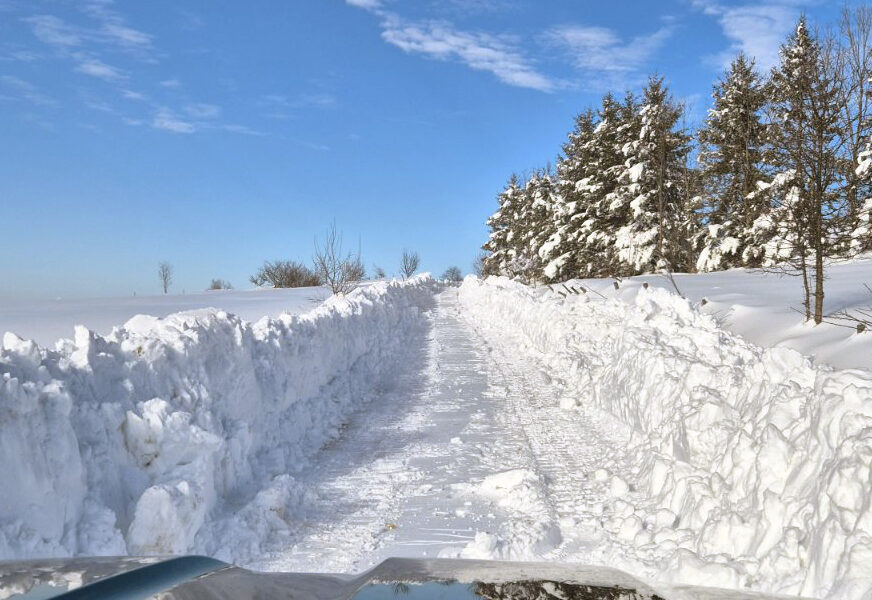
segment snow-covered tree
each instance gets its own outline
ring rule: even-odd
[[[691,222],[682,185],[684,180],[687,155],[689,151],[689,137],[677,128],[684,109],[671,99],[662,77],[656,76],[650,78],[644,91],[639,112],[640,125],[638,137],[622,147],[625,158],[623,171],[619,175],[619,188],[616,192],[615,208],[629,207],[630,221],[617,230],[615,244],[618,258],[633,273],[651,272],[658,269],[683,270],[692,267],[693,259],[689,235]]]
[[[520,206],[523,193],[523,189],[517,175],[513,173],[502,192],[498,196],[498,209],[487,221],[487,226],[491,229],[488,241],[482,246],[488,254],[482,258],[482,275],[489,275],[508,274],[508,264],[514,259],[514,251],[513,246],[516,227],[515,216]]]
[[[581,189],[588,178],[592,167],[592,141],[596,124],[593,111],[587,110],[576,117],[574,129],[569,135],[557,164],[557,190],[552,190],[552,212],[554,223],[548,239],[540,246],[539,253],[543,268],[542,277],[547,281],[557,281],[586,275],[585,266],[589,260],[589,249],[578,235],[579,226],[586,219],[590,209],[590,196]]]
[[[758,182],[765,180],[763,163],[766,139],[766,129],[761,117],[766,101],[765,89],[754,68],[754,61],[740,54],[732,63],[722,79],[715,84],[713,90],[713,106],[698,136],[700,146],[699,159],[703,190],[704,220],[700,246],[701,250],[696,262],[698,270],[711,271],[740,266],[758,266],[760,257],[758,248],[748,248],[751,226],[766,209],[766,198],[754,193]]]

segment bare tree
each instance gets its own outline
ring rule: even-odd
[[[166,261],[159,262],[158,273],[159,278],[164,294],[167,294],[173,278],[173,268],[171,264]]]
[[[455,283],[462,281],[463,277],[460,269],[456,266],[452,266],[447,268],[444,272],[441,277],[444,280]]]
[[[314,241],[314,253],[313,260],[316,271],[325,284],[329,286],[334,294],[344,294],[353,290],[366,275],[364,266],[360,256],[360,250],[355,254],[343,252],[341,234],[337,231],[335,222],[328,228],[323,242]]]
[[[401,267],[401,273],[404,279],[411,277],[417,270],[420,262],[419,255],[415,252],[404,249],[402,254]]]
[[[385,270],[381,267],[377,265],[374,265],[375,275],[376,279],[385,279],[387,276]]]
[[[477,254],[477,255],[473,262],[473,270],[476,276],[480,278],[484,276],[485,266],[485,260],[490,255],[486,252],[482,251]]]
[[[269,285],[276,288],[312,287],[321,285],[322,281],[318,273],[314,271],[304,264],[296,261],[278,260],[271,262],[267,260],[249,280],[258,287]]]

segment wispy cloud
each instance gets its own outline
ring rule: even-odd
[[[171,88],[178,88],[182,86],[181,82],[177,79],[166,79],[159,82],[162,87]]]
[[[79,46],[84,42],[78,32],[73,28],[57,17],[50,15],[37,15],[23,19],[23,21],[29,24],[35,37],[44,43],[57,48],[70,48]]]
[[[127,75],[117,68],[107,64],[96,58],[83,58],[75,68],[75,71],[94,77],[109,81],[114,81],[126,79]]]
[[[421,55],[430,59],[459,62],[475,70],[490,72],[502,82],[513,86],[549,92],[564,86],[562,82],[538,71],[531,60],[522,53],[511,37],[494,35],[489,33],[463,30],[446,21],[410,21],[384,9],[381,0],[346,0],[347,4],[370,11],[381,18],[382,36],[384,40],[408,53]]]
[[[5,98],[21,100],[36,106],[49,107],[53,108],[59,105],[57,101],[43,94],[31,83],[18,77],[9,75],[4,75],[0,77],[0,88]]]
[[[640,76],[640,72],[674,32],[674,24],[668,22],[657,30],[625,40],[612,30],[602,27],[570,24],[556,27],[545,33],[542,38],[546,44],[557,48],[566,53],[577,69],[587,76],[588,81],[596,82],[595,87],[605,87],[630,84],[635,77]]]
[[[190,116],[197,119],[210,119],[217,118],[221,113],[221,108],[217,105],[205,103],[196,103],[187,105],[184,110]]]
[[[458,30],[448,23],[432,21],[420,23],[407,22],[395,16],[391,16],[383,21],[382,39],[408,53],[420,54],[428,58],[440,60],[456,60],[475,70],[491,72],[502,82],[514,86],[549,92],[562,86],[560,82],[537,71],[528,59],[506,39],[491,34]]]
[[[793,27],[802,10],[801,4],[796,0],[780,0],[757,3],[723,3],[713,0],[692,0],[693,6],[705,14],[716,18],[720,25],[725,36],[731,43],[730,48],[713,59],[720,65],[726,65],[739,50],[754,58],[759,69],[766,70],[778,64],[780,46]]]
[[[162,106],[153,117],[152,124],[153,128],[180,134],[190,134],[196,132],[196,127],[194,123],[184,120],[179,117],[168,108]]]

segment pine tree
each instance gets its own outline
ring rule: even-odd
[[[692,250],[689,240],[690,221],[683,188],[684,169],[689,148],[689,137],[677,128],[683,109],[670,98],[662,77],[655,76],[650,78],[643,94],[642,105],[639,110],[640,126],[638,138],[624,147],[625,167],[619,178],[618,198],[612,205],[629,206],[631,220],[616,232],[616,246],[618,257],[632,273],[650,272],[657,269],[684,270],[692,266]]]
[[[757,188],[755,184],[766,179],[762,169],[766,130],[760,116],[766,102],[765,90],[755,70],[753,61],[740,54],[732,63],[722,79],[715,84],[713,91],[714,102],[704,126],[699,133],[701,178],[705,218],[701,239],[701,250],[696,265],[699,270],[710,271],[742,266],[755,266],[759,264],[760,253],[755,247],[749,247],[748,235],[754,222],[765,210],[765,201],[752,194]]]

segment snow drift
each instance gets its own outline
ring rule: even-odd
[[[105,337],[77,327],[74,340],[61,340],[52,351],[7,333],[0,348],[0,559],[83,554],[160,554],[199,551],[230,560],[253,556],[268,533],[288,520],[294,505],[305,498],[292,476],[368,397],[387,388],[405,351],[427,328],[423,312],[431,306],[435,283],[423,275],[403,283],[375,283],[343,297],[334,297],[307,314],[264,319],[252,324],[223,311],[203,310],[157,318],[138,315]]]
[[[814,365],[798,352],[784,348],[763,349],[721,329],[715,319],[696,310],[689,302],[662,289],[640,289],[632,302],[574,294],[564,298],[545,288],[531,288],[504,278],[466,279],[459,293],[467,313],[487,331],[514,335],[522,352],[530,352],[550,366],[555,378],[563,378],[578,406],[603,408],[634,428],[633,450],[639,458],[639,480],[655,502],[651,514],[632,514],[620,525],[622,534],[639,546],[654,544],[667,556],[659,567],[667,579],[729,587],[748,586],[768,591],[845,598],[869,597],[872,592],[872,494],[869,475],[872,462],[872,373],[861,370],[837,370]]]

